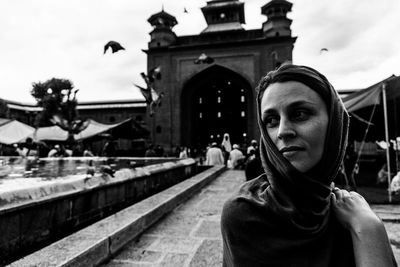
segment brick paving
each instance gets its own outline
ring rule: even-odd
[[[205,266],[210,267],[222,265],[222,243],[220,231],[220,216],[223,203],[238,186],[245,181],[244,172],[236,170],[228,170],[221,175],[195,195],[149,229],[137,239],[125,246],[121,252],[101,267],[142,267],[149,266],[200,267]],[[384,221],[395,253],[396,260],[400,263],[400,205],[373,205],[372,207]]]
[[[400,205],[371,205],[372,208],[383,221],[384,221],[385,227],[388,233],[389,238],[391,242],[393,251],[397,262],[400,264]]]

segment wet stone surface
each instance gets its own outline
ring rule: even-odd
[[[232,190],[240,185],[245,180],[243,171],[227,171],[220,176],[183,204],[179,206],[172,212],[145,232],[138,240],[132,242],[128,245],[116,256],[109,262],[104,264],[103,267],[148,266],[173,267],[202,266],[213,267],[222,265],[222,241],[220,229],[220,215],[224,201],[232,194]]]
[[[218,221],[213,221],[205,220],[203,221],[202,221],[199,227],[195,232],[194,234],[196,237],[213,238],[220,238],[221,234],[220,229],[220,222]]]
[[[189,266],[194,267],[199,267],[218,266],[222,266],[222,240],[209,240],[205,239],[193,257],[189,265]]]

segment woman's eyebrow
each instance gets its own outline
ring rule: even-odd
[[[287,106],[292,107],[305,106],[303,105],[309,106],[309,105],[313,106],[317,105],[317,103],[312,101],[306,100],[300,100],[292,102]]]
[[[262,115],[265,115],[276,114],[277,112],[275,108],[269,108],[265,110],[262,112]]]
[[[306,106],[304,105],[308,106],[310,105],[314,106],[318,104],[316,103],[311,101],[305,100],[299,100],[292,102],[287,105],[287,107],[293,108],[291,107]],[[278,112],[275,110],[277,110],[276,106],[273,106],[266,109],[261,113],[265,114],[269,114]]]

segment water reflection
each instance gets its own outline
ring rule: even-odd
[[[95,173],[100,172],[104,166],[108,166],[116,171],[122,168],[132,168],[169,161],[178,160],[175,158],[117,158],[95,157],[81,157],[59,158],[36,158],[30,157],[26,158],[16,157],[0,157],[1,164],[0,175],[0,179],[27,178],[39,177],[43,180],[51,180],[72,175],[87,174],[89,170]]]

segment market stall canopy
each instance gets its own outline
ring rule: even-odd
[[[132,119],[128,119],[116,124],[103,124],[90,119],[89,122],[90,120],[88,127],[78,134],[74,135],[75,140],[81,140],[89,138],[100,134],[108,131],[122,125],[132,121]]]
[[[4,144],[8,144],[8,145],[16,143],[25,142],[26,138],[32,135],[35,130],[34,128],[28,125],[23,123],[16,120],[10,119],[0,118],[0,143]]]
[[[131,118],[115,124],[103,124],[95,121],[91,119],[89,119],[88,127],[78,134],[74,135],[75,140],[81,140],[89,138],[100,134],[122,125],[131,121]],[[38,128],[36,132],[33,135],[34,140],[61,141],[66,141],[68,137],[68,132],[62,129],[58,126],[52,126],[48,127],[42,127]]]
[[[58,126],[50,126],[48,127],[39,127],[32,135],[33,139],[36,141],[44,141],[42,140],[51,141],[66,141],[68,137],[68,132],[63,130]]]
[[[381,103],[382,89],[383,84],[386,84],[386,93],[387,99],[394,99],[400,97],[400,77],[393,75],[367,88],[351,94],[346,96],[342,99],[345,106],[348,111],[352,112],[365,107],[370,106]]]

